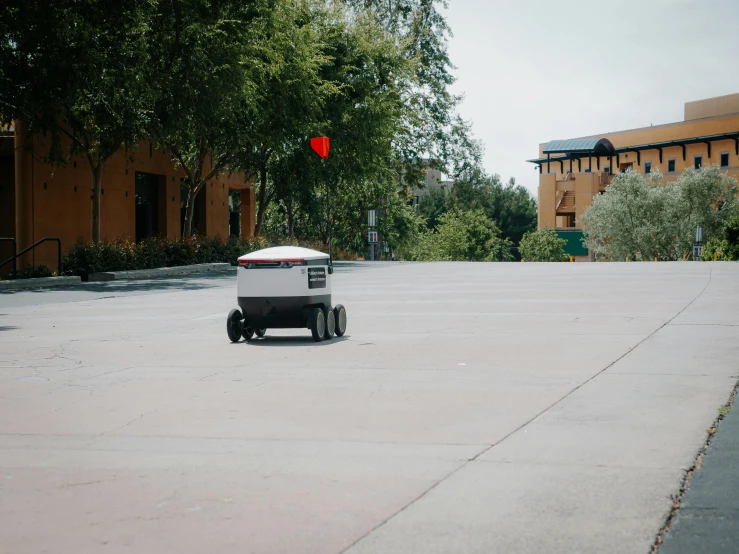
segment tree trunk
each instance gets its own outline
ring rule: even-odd
[[[258,208],[257,219],[254,232],[254,235],[257,236],[261,234],[264,219],[267,206],[267,174],[266,163],[260,169],[260,182],[258,194]]]
[[[197,194],[196,188],[190,183],[188,190],[187,201],[185,209],[185,217],[183,225],[183,237],[188,237],[192,236],[193,219],[194,207]]]
[[[91,200],[92,204],[91,209],[92,216],[91,221],[91,237],[93,242],[96,243],[100,241],[101,230],[100,211],[102,182],[102,178],[104,166],[104,162],[99,162],[97,165],[92,167],[93,176]]]

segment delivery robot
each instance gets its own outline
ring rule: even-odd
[[[331,339],[334,335],[344,336],[347,320],[346,310],[342,305],[332,306],[331,291],[331,279],[333,268],[328,254],[314,250],[290,246],[261,249],[238,258],[237,281],[237,292],[239,309],[232,309],[227,318],[227,333],[231,342],[238,342],[242,336],[248,342],[256,336],[263,337],[269,328],[309,328],[315,341]]]

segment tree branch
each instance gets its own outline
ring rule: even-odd
[[[190,169],[187,167],[181,154],[176,146],[171,144],[167,144],[167,147],[181,165],[191,183],[193,183],[193,177]]]
[[[211,169],[211,171],[204,177],[202,179],[204,182],[209,180],[221,170],[228,162],[230,158],[230,154],[225,154]]]

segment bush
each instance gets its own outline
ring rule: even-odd
[[[739,260],[739,215],[733,215],[727,222],[724,228],[723,239],[716,236],[709,238],[703,248],[701,259],[704,261],[713,261],[714,254],[718,254],[717,261],[732,261]]]
[[[78,275],[84,278],[91,273],[103,271],[116,271],[137,269],[137,257],[139,245],[128,240],[119,239],[111,242],[103,241],[96,243],[79,241],[69,249],[62,261],[62,270],[65,275]]]
[[[303,241],[274,239],[268,240],[263,237],[244,239],[232,237],[225,241],[218,237],[193,237],[179,239],[149,238],[138,243],[121,239],[96,243],[79,241],[69,249],[62,261],[63,275],[77,275],[86,280],[91,273],[100,272],[158,268],[205,263],[229,263],[237,266],[238,256],[271,246],[286,245],[300,246],[326,252],[327,248],[318,242],[308,243]],[[335,259],[356,259],[358,258],[334,248]]]
[[[420,237],[417,247],[411,252],[411,258],[420,261],[504,261],[512,259],[509,249],[511,245],[510,241],[500,237],[500,232],[496,225],[481,211],[470,211],[466,212],[447,212],[439,217],[439,225],[435,231],[429,231]]]
[[[564,251],[566,240],[559,237],[554,230],[543,229],[539,231],[525,233],[521,241],[519,247],[520,254],[523,261],[534,262],[560,262],[567,261],[568,257]]]
[[[47,266],[43,265],[37,266],[30,266],[18,270],[16,278],[19,279],[25,279],[47,277],[51,277],[55,275]],[[2,279],[9,280],[13,280],[13,274],[11,272],[2,276]]]

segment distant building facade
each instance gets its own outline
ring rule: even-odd
[[[0,237],[11,237],[17,240],[19,251],[45,237],[60,237],[65,251],[79,239],[91,239],[91,210],[92,172],[84,156],[69,159],[65,165],[59,166],[40,161],[49,140],[39,136],[24,145],[25,133],[20,123],[0,133]],[[182,236],[185,197],[181,188],[184,171],[175,166],[171,156],[156,150],[149,142],[143,142],[133,154],[122,149],[106,162],[103,175],[101,201],[101,237],[105,239],[126,238],[137,240],[153,236],[173,238]],[[200,235],[228,237],[234,222],[229,213],[229,190],[240,189],[241,203],[240,234],[245,237],[253,236],[255,217],[254,191],[239,172],[223,175],[211,180],[197,196],[194,217],[194,227]],[[23,264],[56,266],[56,245],[44,242],[22,260]],[[0,262],[12,256],[12,248],[9,243],[0,243]]]
[[[442,172],[428,164],[424,171],[424,182],[422,186],[413,186],[411,192],[413,205],[418,206],[422,198],[427,195],[433,190],[438,189],[444,189],[448,193],[453,185],[453,181],[443,180]]]
[[[538,157],[528,161],[537,165],[540,173],[538,195],[538,229],[553,228],[568,241],[567,252],[582,261],[593,259],[581,244],[582,233],[577,222],[596,195],[604,191],[616,173],[631,168],[643,174],[659,169],[667,181],[675,180],[683,170],[689,167],[699,168],[705,165],[718,165],[731,176],[739,177],[739,94],[724,96],[686,103],[684,109],[684,121],[567,140],[556,140],[540,144]]]

